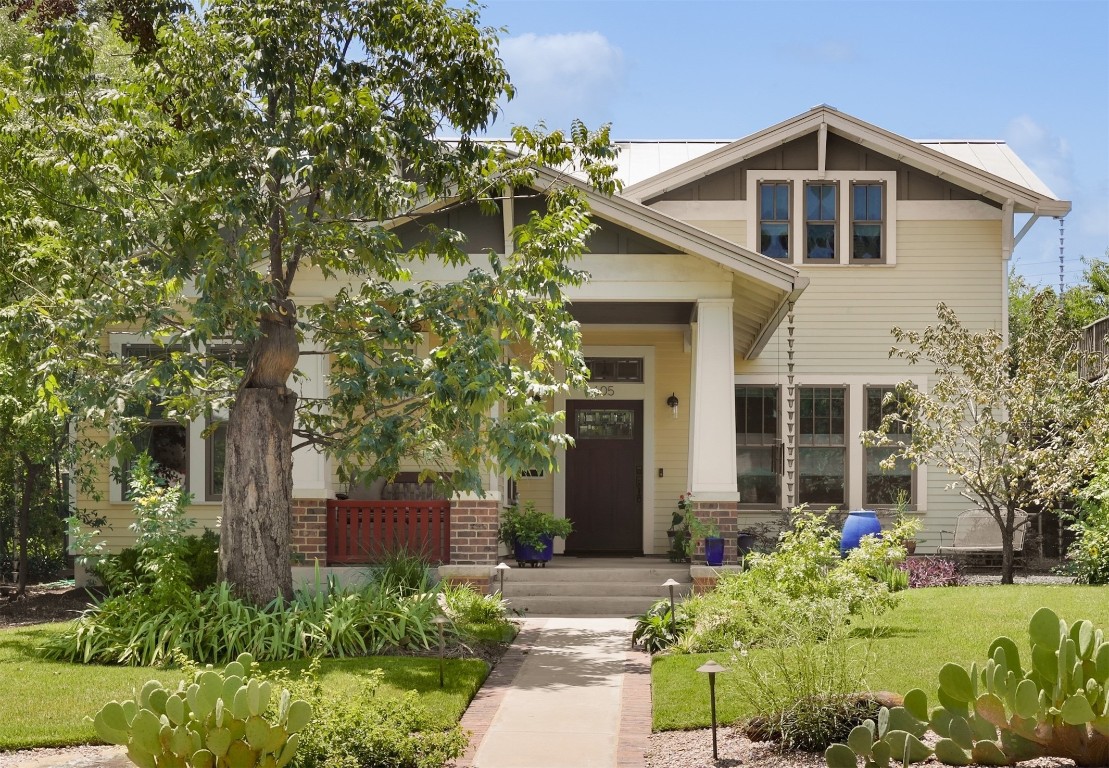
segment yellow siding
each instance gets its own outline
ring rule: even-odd
[[[1001,229],[999,221],[899,221],[898,225],[897,262],[895,266],[800,266],[800,271],[812,281],[796,305],[795,360],[797,374],[879,374],[892,375],[928,373],[888,355],[894,341],[890,331],[895,325],[908,329],[920,329],[937,322],[936,305],[942,301],[954,309],[962,321],[976,329],[1001,329],[1003,277],[1001,263]],[[784,322],[756,360],[736,360],[737,374],[785,374],[786,331]]]
[[[742,220],[689,220],[688,223],[743,247],[747,247],[746,221]]]

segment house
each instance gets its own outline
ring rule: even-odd
[[[883,393],[905,378],[927,387],[929,371],[889,357],[891,327],[921,328],[934,322],[937,302],[947,302],[972,328],[1007,330],[1007,273],[1014,248],[1038,218],[1066,216],[1071,203],[1056,198],[1003,141],[913,141],[823,105],[747,137],[731,142],[629,142],[621,145],[622,193],[610,198],[588,193],[598,230],[583,265],[593,279],[570,291],[596,393],[575,392],[549,405],[567,412],[566,427],[577,441],[554,474],[530,473],[513,482],[491,475],[486,496],[431,502],[408,477],[351,494],[379,498],[336,502],[337,483],[324,456],[306,451],[294,456],[294,546],[302,556],[339,562],[357,559],[347,536],[377,536],[358,508],[421,509],[419,526],[403,533],[441,546],[440,558],[456,564],[495,563],[497,510],[509,494],[573,519],[576,531],[565,544],[571,553],[665,555],[671,515],[680,494],[692,492],[698,513],[715,519],[728,540],[728,557],[735,559],[735,532],[799,504],[888,509],[902,492],[925,523],[923,551],[934,548],[968,501],[945,487],[951,478],[930,467],[879,469],[883,449],[865,449],[857,436],[880,419]],[[183,427],[167,421],[161,441],[198,500],[192,513],[202,524],[215,525],[222,477],[219,434],[204,438],[205,424]],[[502,208],[503,220],[462,208],[428,218],[464,230],[476,250],[505,247],[505,232],[537,202],[523,195]],[[119,485],[108,481],[100,511],[114,521],[109,543],[124,544],[126,512]],[[327,372],[327,356],[311,355],[301,360],[303,395],[323,394]],[[143,340],[113,333],[112,349],[124,355]],[[329,285],[316,280],[299,299],[327,299]],[[1016,232],[1015,215],[1031,215],[1026,225]]]

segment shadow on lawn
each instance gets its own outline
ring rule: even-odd
[[[863,627],[855,627],[850,632],[850,637],[855,638],[861,638],[873,640],[897,638],[902,637],[908,638],[920,636],[921,632],[920,629],[900,626],[881,625],[883,626]]]
[[[21,628],[0,632],[0,664],[30,660],[42,661],[42,658],[37,649],[44,645],[47,640],[57,631],[39,627],[34,628]]]

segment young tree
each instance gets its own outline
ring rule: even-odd
[[[577,123],[569,135],[515,130],[512,150],[473,140],[495,118],[498,99],[512,94],[493,30],[480,27],[476,7],[452,8],[442,0],[260,0],[219,0],[170,15],[144,65],[114,83],[94,75],[89,33],[80,23],[56,25],[42,35],[39,57],[28,71],[33,96],[20,105],[35,128],[24,133],[25,167],[62,169],[72,178],[76,204],[97,214],[71,234],[80,271],[65,311],[66,333],[97,334],[112,321],[149,334],[168,350],[156,367],[87,355],[69,402],[86,404],[82,414],[120,420],[108,391],[162,408],[165,415],[191,419],[229,408],[219,571],[239,594],[259,604],[292,592],[289,552],[292,450],[316,445],[334,457],[345,476],[391,476],[405,457],[445,471],[452,489],[482,492],[481,472],[494,462],[508,472],[549,464],[560,439],[551,434],[555,418],[536,400],[585,381],[577,328],[564,304],[562,287],[584,279],[570,264],[591,230],[582,189],[575,182],[543,183],[535,168],[581,168],[603,192],[615,188],[607,131],[591,133]],[[417,242],[403,239],[397,226],[445,206],[479,205],[486,213],[519,194],[541,196],[539,211],[515,227],[512,250],[472,262],[461,232],[429,226]],[[302,402],[290,387],[305,336],[331,360],[330,396]],[[341,288],[328,302],[297,306],[298,285],[306,279],[335,281]],[[436,258],[457,272],[450,282],[412,283],[412,269]],[[447,129],[462,136],[449,144],[438,137]],[[417,352],[425,336],[433,341],[430,355]]]
[[[901,383],[890,396],[890,408],[879,429],[862,435],[867,445],[893,445],[899,449],[893,457],[905,457],[915,463],[933,463],[957,478],[953,486],[992,515],[1001,529],[1003,548],[1002,583],[1013,583],[1013,538],[1017,512],[1058,500],[1089,472],[1100,439],[1104,437],[1106,412],[1102,391],[1079,375],[1078,331],[1062,323],[1051,296],[1042,291],[1029,303],[1027,329],[1008,347],[996,331],[975,332],[966,328],[951,309],[941,303],[938,308],[939,323],[920,331],[892,330],[897,341],[908,346],[892,348],[891,356],[935,367],[929,390],[918,389],[908,382]],[[895,425],[908,425],[912,436],[897,443],[889,436]]]

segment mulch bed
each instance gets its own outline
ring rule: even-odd
[[[0,628],[72,620],[82,611],[89,607],[92,599],[96,594],[83,587],[71,587],[29,586],[26,595],[15,599],[7,599],[0,601]]]

